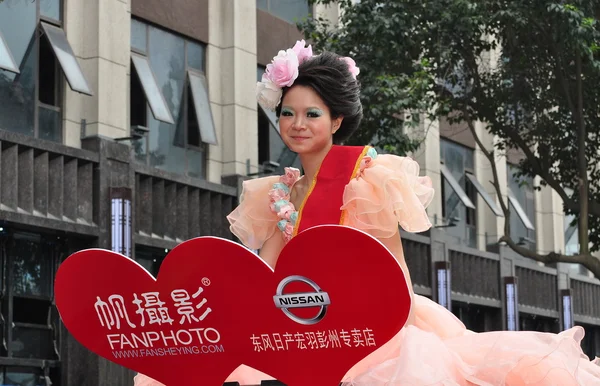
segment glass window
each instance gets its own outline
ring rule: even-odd
[[[511,238],[516,242],[532,250],[536,251],[535,220],[535,215],[533,179],[525,176],[517,177],[519,169],[509,164],[507,176],[508,178],[509,198],[510,224]]]
[[[135,251],[135,260],[151,274],[155,277],[157,276],[162,262],[168,253],[168,251],[166,250],[156,248],[141,246],[136,246]]]
[[[79,64],[76,59],[70,45],[67,40],[65,32],[61,28],[42,22],[41,25],[45,33],[60,64],[68,82],[73,90],[85,94],[91,95],[91,91]]]
[[[36,65],[38,58],[38,47],[36,29],[37,24],[36,11],[36,4],[29,1],[7,2],[0,2],[0,27],[8,48],[20,72],[20,75],[0,69],[0,127],[5,130],[33,136],[35,127],[36,97]]]
[[[185,81],[185,41],[180,37],[154,27],[149,27],[149,57],[151,65],[157,78],[158,85],[162,92],[172,115],[178,124],[183,124],[184,117],[182,113],[184,107],[182,103]],[[176,126],[150,118],[148,124],[150,130],[148,154],[150,165],[156,167],[175,172],[182,172],[182,165],[186,166],[185,149],[173,145],[176,132]]]
[[[146,53],[147,45],[147,28],[145,24],[135,19],[131,19],[131,48],[144,54]]]
[[[570,255],[575,255],[579,253],[579,241],[578,228],[577,223],[574,223],[575,217],[574,215],[565,215],[564,218],[565,240],[565,254]]]
[[[134,76],[138,79],[150,108],[156,120],[173,124],[174,122],[170,112],[162,95],[159,89],[154,75],[150,67],[149,61],[146,57],[132,53],[131,58],[136,73],[131,75]]]
[[[52,305],[53,295],[52,286],[56,268],[61,260],[62,241],[57,237],[5,228],[0,243],[0,267],[2,271],[0,275],[6,282],[2,284],[7,288],[2,299],[2,323],[6,336],[5,346],[0,345],[0,355],[10,358],[14,365],[19,365],[19,359],[37,359],[58,360],[58,355],[54,344],[58,333],[55,329],[58,324],[58,316]],[[39,374],[24,368],[11,367],[7,369],[0,367],[0,385],[44,385],[44,379],[38,379]],[[10,328],[10,336],[6,334]],[[51,369],[49,376],[53,377]]]
[[[7,70],[14,73],[19,73],[19,70],[10,51],[4,38],[0,30],[0,69]]]
[[[20,358],[43,359],[53,359],[55,355],[54,353],[53,344],[52,330],[48,328],[38,328],[24,327],[17,325],[13,329],[11,347],[14,357]]]
[[[68,42],[65,32],[61,27],[62,0],[33,0],[31,1],[0,1],[0,33],[5,39],[0,38],[0,125],[2,129],[57,142],[63,142],[61,101],[63,79],[60,73],[61,68],[71,88],[75,91],[91,95],[90,88]],[[10,68],[12,64],[6,65],[11,57],[17,72]],[[40,18],[47,21],[43,23]]]
[[[301,20],[309,16],[311,9],[308,0],[257,0],[257,8],[264,10],[278,17],[291,23],[295,23],[296,21]]]
[[[15,367],[11,366],[9,367],[4,367],[0,373],[0,385],[5,386],[45,386],[48,384],[44,378],[42,369],[35,368]]]
[[[132,60],[138,76],[131,78],[130,98],[131,108],[131,125],[139,124],[150,129],[147,138],[134,142],[133,146],[137,161],[165,170],[205,179],[207,144],[217,144],[217,137],[209,101],[206,78],[202,72],[205,66],[205,47],[201,44],[190,41],[164,30],[135,21],[136,26],[132,26],[132,49],[139,53],[146,52],[147,56],[132,52]],[[143,114],[146,102],[154,115]]]
[[[466,172],[466,176],[473,187],[477,192],[484,200],[489,207],[496,216],[500,217],[504,217],[502,210],[498,206],[495,201],[488,193],[485,189],[473,174]]]
[[[270,0],[257,0],[257,8],[265,10],[268,10],[268,1]]]
[[[51,297],[51,259],[48,258],[47,252],[41,245],[41,241],[38,235],[23,233],[15,233],[13,243],[10,249],[10,258],[12,262],[12,287],[14,295],[26,295],[47,297]]]
[[[440,147],[441,159],[446,176],[442,179],[443,213],[446,234],[458,244],[466,245],[473,248],[477,247],[476,222],[476,208],[474,203],[476,198],[476,189],[467,177],[467,172],[473,172],[474,166],[474,154],[473,150],[446,140],[440,140]]]
[[[192,42],[187,42],[187,63],[189,67],[203,72],[205,71],[205,53],[204,46],[200,44]]]
[[[199,128],[200,139],[205,143],[210,144],[217,145],[217,141],[215,128],[209,101],[206,78],[201,74],[190,71],[189,76],[191,94],[193,98],[195,114]],[[187,106],[190,111],[192,106]]]
[[[61,11],[62,13],[61,4],[61,0],[40,0],[40,14],[45,17],[56,20],[57,21],[61,20]]]

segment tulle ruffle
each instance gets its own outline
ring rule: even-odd
[[[431,225],[425,209],[433,199],[434,192],[430,178],[419,176],[419,167],[416,161],[409,158],[390,155],[379,155],[365,165],[358,178],[351,180],[344,190],[342,210],[346,211],[344,224],[366,232],[377,238],[390,238],[397,232],[398,224],[408,232],[421,232],[429,229]],[[252,249],[260,249],[266,240],[270,238],[276,230],[278,218],[270,208],[269,191],[279,177],[274,176],[244,181],[240,205],[227,217],[231,231],[243,244]]]
[[[352,180],[346,187],[344,192],[342,209],[346,211],[346,225],[362,230],[377,238],[390,238],[398,231],[398,223],[405,230],[409,232],[423,232],[432,227],[425,209],[433,199],[434,192],[430,177],[419,176],[419,164],[410,158],[387,155],[379,155],[366,165],[358,178]]]
[[[268,240],[274,233],[276,229],[278,219],[276,214],[270,209],[270,198],[268,194],[274,183],[278,182],[279,178],[278,176],[267,177],[249,180],[243,182],[243,190],[240,199],[240,204],[226,217],[230,224],[230,231],[246,246],[251,249],[260,249],[266,240]]]
[[[422,386],[426,385],[463,386],[577,386],[600,385],[600,367],[593,362],[582,352],[580,344],[584,334],[583,328],[576,327],[558,334],[524,331],[516,332],[502,331],[477,333],[467,330],[455,316],[436,303],[422,296],[414,295],[415,324],[407,326],[388,343],[356,365],[345,377],[346,386]]]

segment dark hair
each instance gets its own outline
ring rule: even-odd
[[[333,136],[333,143],[339,144],[345,141],[356,131],[363,117],[363,111],[360,99],[360,84],[349,71],[347,63],[338,55],[331,52],[324,52],[303,62],[299,67],[299,74],[293,85],[283,89],[282,101],[290,87],[297,85],[310,87],[319,95],[330,110],[333,119],[343,116],[343,120],[340,127]],[[276,114],[279,118],[281,111],[281,102],[276,109]]]

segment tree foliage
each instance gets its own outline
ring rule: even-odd
[[[299,24],[305,35],[318,49],[326,49],[354,57],[361,70],[365,116],[364,126],[354,140],[363,143],[375,138],[380,146],[385,145],[399,153],[412,150],[418,144],[402,135],[404,125],[415,125],[425,116],[431,119],[450,115],[450,122],[466,122],[491,164],[494,172],[494,186],[500,191],[495,165],[496,155],[513,148],[525,155],[520,167],[522,175],[540,177],[541,185],[554,189],[563,199],[566,213],[574,215],[579,227],[580,255],[567,257],[558,251],[545,255],[536,254],[517,245],[510,237],[508,204],[502,199],[500,203],[507,219],[502,241],[521,254],[545,262],[580,262],[600,278],[600,261],[589,254],[600,249],[600,86],[600,34],[597,18],[600,0],[563,2],[535,0],[511,1],[487,0],[362,0],[356,4],[351,0],[338,0],[342,15],[340,25],[331,25],[324,19],[309,19]],[[496,149],[486,149],[477,136],[473,122],[483,122],[488,131],[498,138]],[[407,121],[402,119],[408,110],[413,113]],[[317,0],[316,3],[329,4],[332,0]]]

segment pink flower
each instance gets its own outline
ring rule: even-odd
[[[349,71],[353,76],[355,80],[358,75],[359,75],[360,71],[360,70],[356,65],[355,61],[352,58],[346,57],[339,58],[347,63]]]
[[[289,187],[290,187],[298,180],[300,176],[300,172],[298,169],[294,168],[285,168],[285,174],[280,177],[280,181]]]
[[[285,51],[281,50],[278,54],[266,68],[266,77],[278,87],[290,87],[298,75],[298,69],[299,63],[297,54],[292,48]]]
[[[293,233],[294,227],[291,223],[287,223],[285,229],[284,233],[291,236]]]
[[[369,167],[371,162],[372,162],[372,157],[368,156],[364,156],[360,163],[359,168],[359,169],[356,175],[356,179],[357,179],[362,175],[364,170]]]
[[[283,233],[283,237],[286,243],[288,242],[292,239],[292,235],[290,232],[289,234],[285,232]]]
[[[300,64],[301,64],[306,60],[312,57],[313,56],[312,47],[311,45],[308,45],[308,47],[305,47],[305,40],[298,40],[292,49],[294,50],[298,58]]]
[[[272,189],[268,192],[270,199],[271,197],[272,202],[277,202],[277,201],[286,199],[286,193],[281,189]]]
[[[286,214],[289,217],[294,210],[294,207],[290,204],[285,205],[281,206],[278,216],[281,218],[286,218]],[[289,211],[289,215],[288,213]]]
[[[257,87],[256,92],[258,103],[264,108],[274,111],[280,102],[282,95],[282,90],[263,73],[262,81],[257,83]]]
[[[287,210],[284,212],[280,212],[280,214],[282,218],[287,220],[290,221],[291,217],[291,216],[294,212],[294,210]]]

